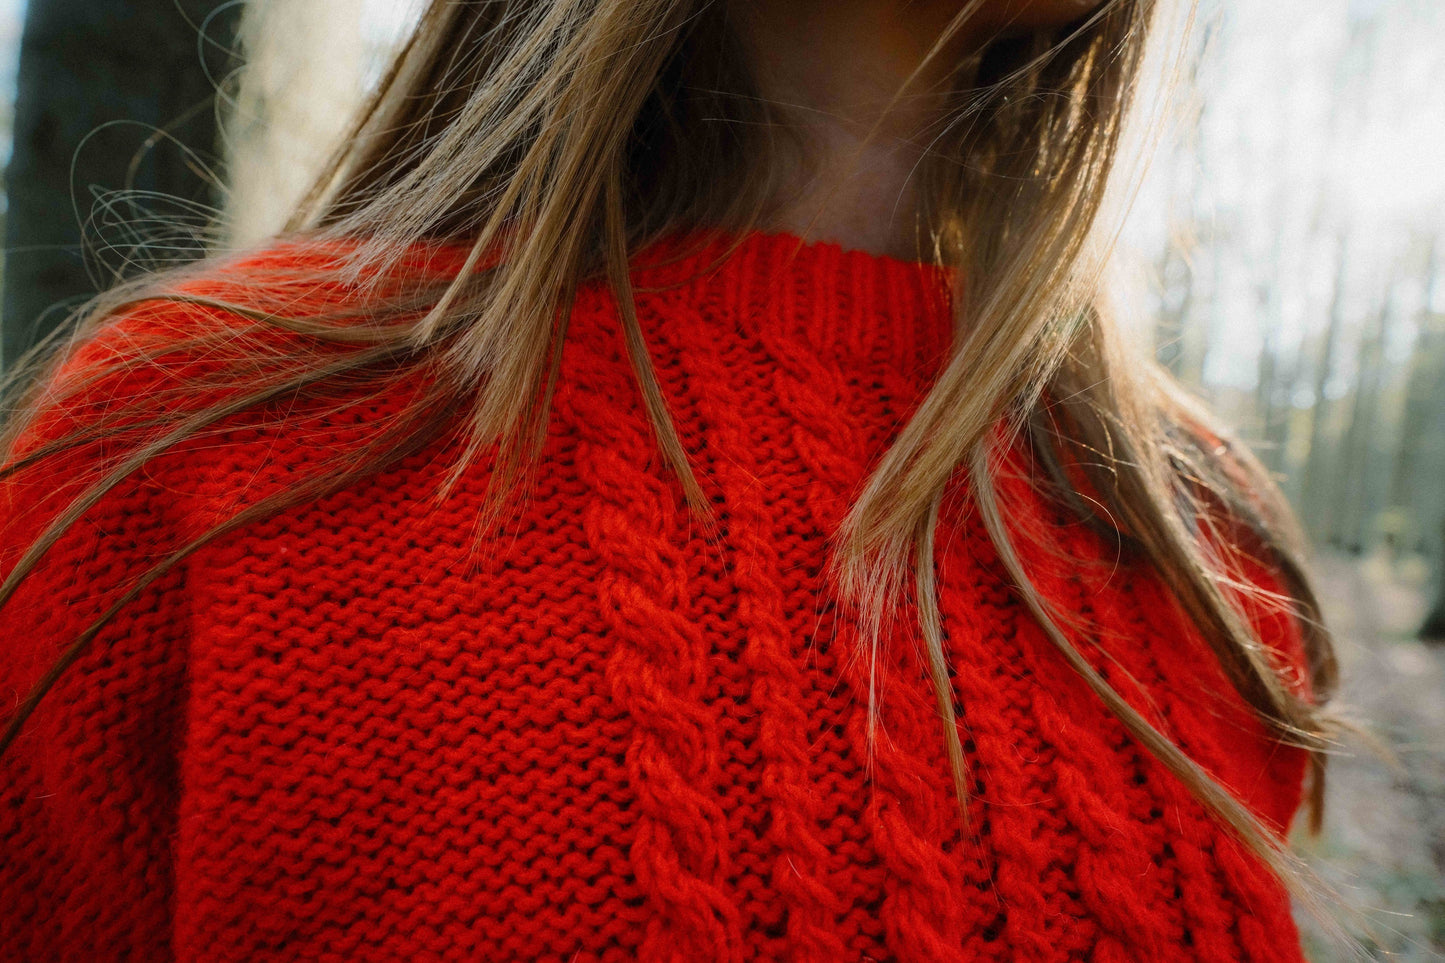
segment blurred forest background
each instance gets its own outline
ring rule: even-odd
[[[1445,592],[1445,165],[1445,4],[1437,0],[1202,0],[1168,134],[1140,188],[1119,249],[1138,282],[1133,303],[1162,362],[1241,431],[1280,479],[1315,541],[1317,575],[1348,679],[1341,699],[1395,748],[1393,763],[1355,747],[1334,766],[1325,834],[1298,844],[1319,858],[1322,873],[1375,921],[1368,949],[1378,959],[1424,960],[1445,958]],[[416,12],[416,3],[388,0],[0,0],[0,149],[7,161],[1,364],[12,361],[101,286],[136,269],[193,257],[211,244],[253,244],[274,231]],[[1306,917],[1300,917],[1315,960],[1337,958]]]

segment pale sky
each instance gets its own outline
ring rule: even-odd
[[[1209,38],[1194,90],[1200,118],[1194,140],[1161,155],[1134,212],[1127,239],[1137,255],[1153,256],[1170,230],[1215,231],[1218,239],[1195,264],[1197,289],[1217,286],[1219,323],[1206,366],[1206,382],[1239,388],[1252,386],[1266,327],[1288,348],[1327,323],[1340,237],[1346,245],[1346,327],[1357,327],[1391,290],[1400,319],[1390,353],[1407,354],[1421,297],[1427,243],[1445,223],[1445,85],[1440,82],[1445,36],[1445,3],[1433,0],[1201,0],[1201,29]]]

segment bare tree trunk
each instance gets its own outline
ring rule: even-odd
[[[1258,454],[1267,468],[1276,473],[1284,468],[1282,420],[1288,413],[1281,414],[1279,400],[1281,384],[1290,380],[1281,369],[1280,327],[1282,322],[1280,303],[1283,278],[1281,269],[1283,234],[1276,232],[1270,258],[1268,271],[1256,287],[1256,296],[1262,316],[1262,339],[1257,371],[1255,410],[1258,421]]]
[[[260,242],[281,228],[337,143],[362,96],[367,71],[374,55],[365,26],[354,5],[328,0],[249,0],[240,30],[247,63],[234,108],[227,120],[230,195],[227,214],[228,242],[239,246]]]
[[[202,227],[218,196],[199,171],[212,164],[216,137],[213,103],[215,81],[229,69],[238,5],[225,6],[221,0],[30,0],[22,39],[14,128],[14,153],[6,174],[9,197],[0,363],[9,363],[57,325],[65,313],[52,307],[83,300],[112,280],[105,255],[114,267],[121,259],[103,247],[142,241],[154,225],[140,221],[148,213]],[[81,222],[91,220],[85,241],[99,246],[100,263],[83,259]],[[132,204],[107,193],[126,187],[143,193]]]
[[[1370,324],[1371,330],[1362,345],[1354,398],[1343,448],[1344,462],[1338,475],[1340,486],[1337,503],[1336,526],[1333,531],[1335,543],[1357,555],[1371,548],[1371,526],[1375,510],[1374,485],[1378,471],[1375,464],[1380,398],[1383,376],[1383,350],[1393,318],[1393,306],[1388,297],[1375,312]]]
[[[1301,484],[1300,507],[1315,539],[1325,538],[1331,531],[1330,513],[1325,507],[1330,501],[1330,473],[1333,466],[1329,464],[1327,435],[1329,418],[1334,406],[1326,394],[1333,369],[1343,320],[1343,291],[1346,275],[1348,247],[1343,236],[1338,243],[1338,257],[1327,327],[1316,364],[1313,388],[1313,401],[1309,418],[1309,445]]]
[[[1438,369],[1436,324],[1431,309],[1437,300],[1441,273],[1436,264],[1437,240],[1432,237],[1425,254],[1425,289],[1422,307],[1417,316],[1418,335],[1409,361],[1399,442],[1396,450],[1390,483],[1389,506],[1410,518],[1425,522],[1416,515],[1423,506],[1417,504],[1422,461],[1433,441],[1435,391],[1445,372]],[[1418,526],[1419,536],[1423,540],[1425,526]]]
[[[1435,602],[1418,633],[1420,638],[1430,641],[1445,642],[1445,556],[1436,567],[1438,576]],[[1439,529],[1440,544],[1445,547],[1445,517],[1442,517]]]

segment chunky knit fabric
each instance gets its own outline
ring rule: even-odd
[[[1301,959],[1284,890],[1137,744],[1056,654],[1017,598],[960,483],[943,506],[936,561],[954,696],[972,780],[969,833],[961,833],[933,697],[907,620],[892,628],[881,664],[882,724],[870,779],[865,756],[866,668],[854,657],[855,633],[826,590],[828,536],[948,352],[950,319],[943,271],[780,235],[752,234],[721,261],[722,245],[637,263],[638,307],[663,390],[720,524],[714,540],[692,520],[652,438],[623,346],[614,302],[600,285],[582,289],[569,331],[550,430],[533,489],[502,534],[475,543],[475,520],[489,472],[485,458],[438,499],[453,453],[442,440],[377,476],[226,534],[144,589],[67,673],[0,766],[0,958],[7,960],[510,960],[1285,961]],[[1275,743],[1248,711],[1156,575],[1037,491],[1028,451],[1013,447],[1000,488],[1036,584],[1079,620],[1078,643],[1113,685],[1281,832],[1299,803],[1303,755]],[[154,461],[101,502],[58,544],[3,612],[3,701],[10,707],[130,576],[245,503],[295,481],[388,419],[400,398],[245,418]],[[53,457],[12,476],[1,491],[3,571],[86,470],[85,454]],[[158,305],[113,324],[110,337],[142,342],[209,309]],[[1299,665],[1298,636],[1289,617],[1256,610],[1255,625],[1288,665]],[[137,387],[107,380],[88,396],[98,406]],[[1270,571],[1244,558],[1245,571],[1268,587]]]

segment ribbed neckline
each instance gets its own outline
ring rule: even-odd
[[[737,333],[849,366],[884,366],[911,372],[934,372],[953,342],[953,290],[957,273],[955,268],[846,248],[836,242],[807,239],[795,233],[754,229],[740,234],[712,228],[677,231],[652,242],[631,255],[630,274],[640,313],[671,319],[680,311],[701,323],[718,326],[720,334]],[[467,255],[465,246],[447,244],[423,249],[413,267],[427,272],[458,270]],[[606,290],[606,281],[598,279],[595,287]]]
[[[633,255],[631,276],[638,297],[683,298],[719,322],[736,326],[737,331],[774,341],[789,342],[842,363],[882,364],[912,370],[922,365],[930,368],[943,357],[952,341],[954,268],[845,248],[836,242],[809,240],[792,233],[755,230],[737,234],[714,230],[679,233],[660,240]]]

